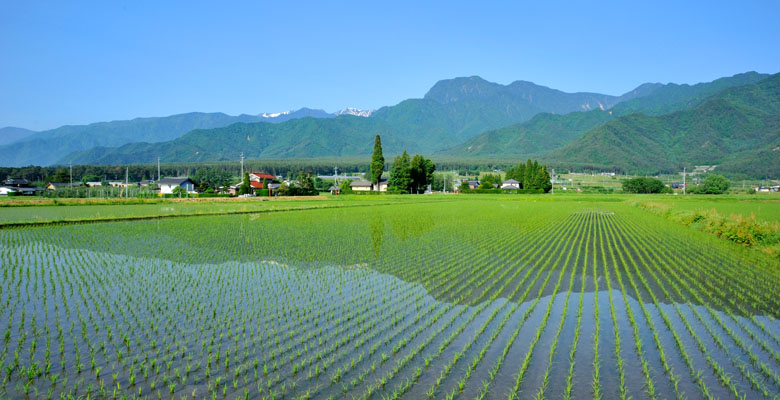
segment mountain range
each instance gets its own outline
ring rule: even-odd
[[[455,145],[485,131],[528,120],[539,113],[569,113],[579,111],[608,108],[638,94],[633,91],[624,96],[614,96],[591,93],[568,93],[523,81],[519,81],[506,85],[489,82],[478,76],[439,81],[423,98],[406,100],[394,106],[383,107],[363,119],[354,121],[355,115],[342,115],[327,119],[297,119],[278,124],[249,123],[231,125],[210,130],[194,130],[168,143],[131,143],[117,148],[103,146],[73,153],[58,162],[91,163],[101,164],[121,162],[152,162],[159,155],[163,161],[213,161],[234,159],[241,151],[249,158],[315,157],[370,154],[372,137],[379,132],[385,140],[385,149],[391,153],[399,153],[404,150],[415,152],[432,152]],[[229,140],[239,134],[243,136],[241,141]]]
[[[386,154],[395,154],[404,150],[457,158],[522,158],[533,156],[556,165],[618,169],[622,171],[652,173],[672,170],[691,163],[717,164],[726,171],[745,173],[751,159],[771,160],[777,153],[779,133],[776,110],[769,99],[780,97],[776,83],[778,76],[749,72],[694,85],[646,83],[620,96],[591,93],[568,93],[521,80],[503,86],[475,76],[438,81],[422,98],[405,100],[398,104],[373,111],[348,108],[332,114],[319,110],[306,109],[258,116],[193,113],[161,118],[147,118],[62,128],[33,134],[10,144],[0,146],[0,151],[13,156],[5,164],[117,164],[154,162],[158,157],[167,162],[190,162],[232,160],[242,151],[248,158],[295,158],[369,155],[375,134],[381,134]],[[58,150],[44,156],[34,151],[45,146]],[[780,167],[771,163],[762,173],[771,174]]]
[[[5,127],[0,129],[0,145],[12,143],[23,139],[37,132],[22,128],[14,127]]]

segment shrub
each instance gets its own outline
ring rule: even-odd
[[[662,193],[665,186],[661,180],[647,177],[640,177],[624,180],[622,183],[623,190],[628,193]]]

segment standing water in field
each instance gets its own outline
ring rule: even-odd
[[[64,395],[102,397],[121,395],[148,398],[448,398],[687,398],[772,397],[780,391],[780,329],[777,298],[772,294],[779,276],[750,269],[739,259],[701,236],[658,219],[618,205],[605,210],[578,209],[548,214],[540,206],[508,203],[484,212],[487,203],[472,206],[483,211],[482,220],[464,223],[458,216],[471,209],[446,210],[436,205],[407,205],[426,218],[394,218],[396,207],[376,207],[377,212],[321,210],[258,216],[209,217],[1,230],[3,280],[0,286],[0,331],[3,335],[1,398],[46,398]]]

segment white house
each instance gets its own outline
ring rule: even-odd
[[[387,191],[388,183],[387,179],[381,178],[378,186],[366,180],[358,180],[351,182],[350,186],[353,191],[377,191],[383,192]]]
[[[504,181],[501,186],[501,189],[519,189],[520,187],[520,182],[516,180],[512,179],[507,179],[509,180]]]
[[[191,179],[184,177],[177,177],[175,178],[164,178],[157,182],[158,187],[159,186],[161,194],[172,194],[174,189],[177,187],[181,187],[183,189],[187,192],[195,192],[195,183]]]

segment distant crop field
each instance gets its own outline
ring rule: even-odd
[[[744,253],[735,244],[675,223],[611,197],[453,196],[418,203],[426,198],[413,196],[398,200],[356,199],[351,207],[62,225],[0,228],[2,279],[0,283],[0,358],[3,398],[229,398],[304,399],[315,398],[616,399],[774,398],[780,391],[780,266],[770,258]]]

